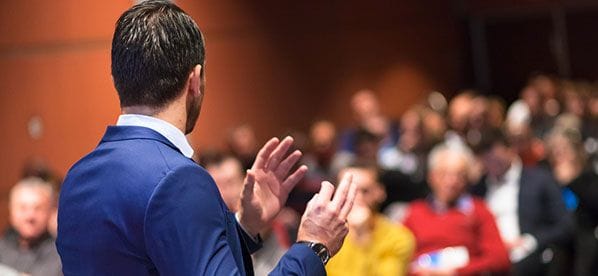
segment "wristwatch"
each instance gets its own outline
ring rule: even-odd
[[[296,243],[303,244],[304,244],[311,248],[315,253],[321,260],[324,265],[326,265],[330,258],[330,254],[328,250],[324,244],[315,242],[307,241],[299,241]]]

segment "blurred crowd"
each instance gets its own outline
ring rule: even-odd
[[[448,100],[442,93],[432,92],[422,101],[409,108],[397,120],[384,114],[375,92],[368,90],[357,91],[352,97],[346,113],[352,112],[353,125],[343,130],[329,120],[314,121],[308,133],[292,132],[298,148],[304,153],[302,163],[310,167],[307,176],[292,192],[285,208],[263,235],[264,247],[253,256],[256,275],[266,275],[295,240],[299,220],[307,202],[325,180],[335,183],[342,175],[351,174],[358,188],[358,195],[348,219],[350,231],[341,250],[325,267],[330,275],[598,275],[598,85],[580,81],[563,80],[551,75],[538,74],[531,76],[521,91],[519,99],[508,105],[501,97],[470,90],[460,91]],[[10,226],[0,244],[0,274],[60,275],[60,262],[54,245],[56,196],[60,181],[45,165],[33,160],[25,168],[22,179],[11,189],[9,202]],[[251,126],[242,125],[230,130],[226,149],[202,150],[196,159],[214,178],[229,209],[236,211],[246,171],[251,167],[260,144]]]

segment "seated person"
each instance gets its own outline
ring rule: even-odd
[[[353,182],[357,187],[357,194],[353,208],[348,217],[349,232],[340,251],[325,267],[329,276],[342,275],[405,275],[407,267],[414,249],[414,238],[410,231],[403,226],[394,224],[380,214],[378,210],[379,205],[384,201],[386,195],[382,185],[378,181],[377,169],[373,167],[359,167],[355,166],[342,169],[339,174],[339,179],[348,174],[352,174]]]
[[[55,197],[52,185],[38,178],[32,178],[21,179],[11,190],[9,201],[10,227],[0,242],[0,264],[13,269],[27,275],[62,275],[60,259],[55,246],[54,240],[48,232],[48,224],[50,216],[55,206]]]
[[[472,154],[467,148],[459,147],[450,147],[445,144],[440,144],[431,151],[428,161],[428,180],[432,193],[428,198],[412,202],[408,208],[404,223],[415,235],[417,247],[414,260],[410,268],[410,273],[417,275],[483,275],[508,272],[510,266],[507,251],[501,239],[493,217],[483,201],[467,194],[468,167],[473,160]]]
[[[550,172],[538,167],[525,167],[516,152],[501,130],[497,129],[492,129],[482,133],[479,141],[473,148],[482,161],[486,174],[482,179],[480,183],[472,187],[472,193],[484,197],[490,210],[494,216],[503,241],[509,252],[510,259],[513,264],[513,275],[545,275],[563,260],[559,254],[554,254],[554,248],[558,247],[569,240],[573,227],[573,220],[567,211],[557,184]]]

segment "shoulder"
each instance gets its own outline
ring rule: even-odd
[[[522,169],[521,177],[521,181],[535,182],[540,183],[544,183],[547,181],[553,182],[554,180],[553,176],[552,176],[551,172],[546,169],[539,167],[534,167],[536,166],[532,167],[526,167]]]
[[[193,162],[189,162],[172,168],[164,175],[154,188],[149,199],[148,212],[154,211],[165,208],[174,208],[179,209],[188,208],[195,211],[208,212],[215,210],[223,211],[224,204],[215,182],[206,170]]]
[[[419,199],[421,200],[416,200],[411,202],[408,206],[406,212],[405,217],[403,221],[404,224],[411,228],[410,224],[414,222],[414,220],[422,220],[420,219],[429,217],[427,214],[430,209],[429,205],[427,201],[423,199]]]
[[[409,242],[414,239],[413,235],[409,229],[400,223],[393,223],[385,217],[381,215],[377,215],[376,220],[376,225],[377,231],[384,233],[384,236],[391,240],[398,240],[402,242]]]
[[[187,163],[177,164],[169,170],[168,170],[156,186],[153,193],[152,198],[156,197],[158,195],[174,196],[181,200],[185,199],[196,200],[201,200],[201,198],[194,198],[194,196],[213,197],[208,199],[219,199],[219,192],[214,180],[207,171],[200,166],[192,162]]]
[[[472,196],[472,200],[475,212],[475,213],[480,214],[484,216],[488,216],[489,214],[491,217],[491,213],[485,201],[482,199],[476,196]]]
[[[407,208],[408,213],[410,213],[416,211],[421,211],[429,209],[428,203],[427,200],[423,199],[419,199],[419,200],[412,201],[408,206],[408,210]]]

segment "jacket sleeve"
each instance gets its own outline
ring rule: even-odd
[[[227,239],[227,217],[220,202],[218,191],[213,181],[206,172],[194,166],[188,166],[171,170],[156,187],[149,201],[145,214],[144,229],[146,251],[160,275],[241,275],[244,268],[237,265],[232,251]]]
[[[160,275],[244,275],[244,267],[235,260],[235,255],[241,255],[234,250],[242,250],[230,243],[228,239],[232,237],[237,239],[241,237],[238,233],[227,233],[227,224],[232,222],[232,229],[236,229],[236,222],[232,216],[227,216],[216,185],[208,174],[195,166],[187,166],[171,170],[157,186],[149,201],[145,217],[144,228],[146,251]],[[303,245],[295,245],[283,256],[272,275],[324,275],[322,262],[311,249]],[[256,246],[249,243],[249,247]]]
[[[301,244],[294,244],[281,259],[275,268],[269,275],[276,276],[284,276],[288,275],[292,276],[307,275],[322,276],[327,275],[323,264],[319,257],[308,246]]]

